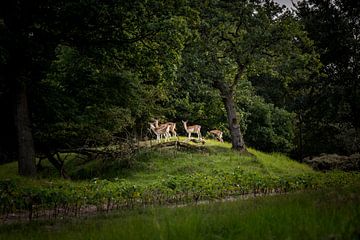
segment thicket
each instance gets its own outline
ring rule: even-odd
[[[245,140],[248,146],[252,147],[258,150],[269,152],[278,152],[289,153],[295,148],[295,144],[294,140],[295,136],[295,122],[296,114],[288,111],[284,108],[280,108],[273,104],[268,102],[263,97],[256,95],[256,88],[252,85],[250,81],[243,81],[237,95],[237,101],[241,122],[241,128],[244,132]]]
[[[35,175],[34,159],[36,154],[54,155],[64,148],[77,148],[87,146],[99,146],[135,138],[145,138],[149,122],[152,118],[179,123],[183,120],[202,125],[203,132],[216,128],[224,131],[228,141],[239,128],[245,135],[245,143],[261,150],[288,152],[296,150],[300,159],[304,155],[335,151],[348,154],[358,151],[359,128],[358,99],[359,94],[358,79],[358,45],[356,39],[358,5],[345,1],[323,3],[316,1],[304,1],[300,6],[296,15],[269,1],[232,2],[226,1],[212,1],[204,3],[195,3],[191,1],[170,1],[165,4],[160,0],[127,2],[117,1],[100,3],[95,0],[84,2],[70,1],[65,2],[48,1],[37,4],[26,1],[4,2],[0,12],[0,106],[2,110],[0,145],[0,163],[19,158],[21,150],[27,165],[20,162],[20,166],[24,166],[22,175]],[[29,145],[17,144],[23,139],[15,126],[25,126]],[[254,89],[249,91],[244,84],[253,83]],[[14,114],[15,105],[24,117]],[[178,132],[184,132],[181,125]]]

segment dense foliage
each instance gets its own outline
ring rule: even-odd
[[[322,70],[322,74],[317,78],[313,79],[313,84],[306,86],[304,85],[300,87],[309,93],[304,96],[305,101],[303,106],[299,106],[301,113],[301,119],[304,138],[303,145],[303,151],[307,154],[317,154],[322,152],[348,154],[359,152],[360,97],[359,61],[360,45],[360,24],[359,20],[360,10],[360,3],[356,1],[343,0],[329,1],[310,0],[299,3],[297,11],[299,19],[303,23],[310,38],[313,39],[317,51],[320,55],[320,59],[323,65]]]
[[[37,217],[46,218],[55,218],[59,216],[77,216],[87,212],[94,208],[98,211],[108,211],[114,209],[124,209],[157,204],[181,204],[228,197],[235,197],[249,195],[283,193],[290,191],[312,189],[318,189],[331,186],[340,186],[348,184],[353,184],[359,181],[359,174],[345,173],[311,174],[280,176],[267,175],[244,172],[240,169],[234,169],[232,173],[215,171],[211,175],[193,174],[178,178],[174,177],[161,180],[149,185],[136,185],[123,179],[105,180],[97,179],[83,184],[67,182],[45,182],[41,185],[28,183],[17,180],[0,180],[0,209],[5,221],[9,213],[26,214],[30,220]]]
[[[0,106],[2,110],[0,128],[3,133],[0,137],[0,162],[19,159],[19,172],[23,175],[34,175],[36,156],[52,158],[61,150],[117,144],[149,137],[148,122],[155,118],[177,122],[179,134],[184,133],[180,120],[202,125],[203,134],[214,128],[224,131],[225,139],[232,142],[233,148],[242,151],[246,149],[245,144],[263,150],[291,153],[298,157],[326,152],[352,153],[358,151],[359,99],[358,59],[359,33],[359,5],[346,0],[330,1],[304,1],[299,3],[296,12],[292,12],[271,1],[254,0],[244,1],[211,0],[203,2],[181,1],[138,0],[130,2],[118,1],[104,2],[95,0],[85,1],[39,1],[2,1],[0,8]]]

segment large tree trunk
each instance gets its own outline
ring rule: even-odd
[[[35,157],[35,153],[32,133],[28,107],[26,89],[24,84],[20,83],[16,88],[15,101],[15,114],[14,119],[17,133],[18,147],[18,170],[20,175],[27,176],[34,176],[36,173]]]
[[[233,149],[241,151],[241,152],[246,151],[245,142],[244,144],[243,136],[241,132],[239,122],[236,115],[236,111],[234,99],[234,94],[230,87],[223,82],[219,81],[218,80],[215,84],[216,88],[220,90],[222,98],[224,104],[226,109],[229,128],[231,135],[232,143],[232,147]]]

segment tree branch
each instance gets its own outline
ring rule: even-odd
[[[233,48],[234,50],[236,47],[236,46],[234,42],[230,39],[226,37],[225,36],[223,31],[218,42],[219,43],[222,39],[222,41],[229,42]]]

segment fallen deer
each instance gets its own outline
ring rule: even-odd
[[[208,132],[215,136],[218,141],[223,142],[222,135],[223,137],[223,132],[219,130],[215,129]]]

